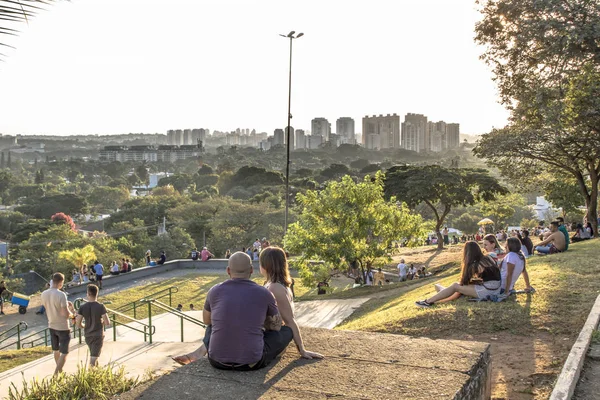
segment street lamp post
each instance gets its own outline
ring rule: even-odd
[[[298,39],[304,35],[303,33],[295,34],[295,31],[291,31],[288,35],[279,34],[283,37],[289,38],[290,47],[289,58],[289,74],[288,97],[288,110],[286,132],[286,162],[285,185],[285,206],[284,229],[284,238],[286,234],[288,227],[289,201],[289,181],[290,159],[290,149],[291,145],[290,141],[291,133],[291,120],[292,116],[291,111],[291,88],[292,66],[292,44],[294,39]]]

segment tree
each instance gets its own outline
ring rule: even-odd
[[[342,164],[332,164],[326,168],[322,170],[320,174],[325,177],[333,179],[334,178],[344,175],[349,174],[350,170],[346,165]]]
[[[406,241],[410,244],[416,242],[422,234],[422,220],[420,216],[413,214],[403,205],[398,205],[393,197],[387,202],[384,197],[383,174],[378,172],[374,178],[366,177],[361,183],[355,183],[350,176],[344,176],[340,182],[330,182],[324,190],[319,192],[310,190],[297,196],[300,212],[297,222],[290,225],[285,240],[287,250],[300,256],[297,264],[301,270],[303,279],[308,284],[314,284],[315,280],[322,277],[324,267],[329,273],[343,266],[344,262],[358,261],[364,267],[372,266],[378,258],[387,256],[396,241]],[[325,265],[311,263],[310,260],[323,260]]]
[[[469,213],[464,213],[458,217],[453,225],[453,227],[465,233],[470,234],[475,234],[478,230],[479,227],[478,222],[481,217],[473,215]]]
[[[70,216],[63,213],[56,213],[50,218],[53,223],[58,224],[63,224],[69,227],[72,231],[76,231],[76,226],[73,220]]]
[[[148,170],[145,164],[142,164],[135,169],[135,173],[138,177],[140,182],[144,185],[148,185],[149,181],[149,175]]]
[[[88,197],[88,202],[99,212],[115,211],[123,206],[130,198],[130,194],[128,189],[122,186],[117,187],[97,186],[92,191]]]
[[[53,215],[60,212],[70,215],[78,215],[85,214],[88,209],[88,205],[86,199],[79,195],[68,193],[66,194],[57,194],[47,195],[40,198],[28,198],[29,203],[18,207],[16,210],[40,219],[50,218]]]
[[[545,198],[554,206],[562,209],[563,217],[564,219],[567,213],[572,213],[578,210],[579,206],[584,205],[584,200],[582,196],[577,183],[574,178],[561,178],[549,180],[544,183],[543,187]]]
[[[535,174],[545,170],[559,177],[571,176],[576,180],[586,204],[588,220],[595,220],[597,215],[598,189],[600,174],[600,74],[598,67],[600,56],[600,9],[595,1],[583,0],[555,1],[520,0],[489,0],[481,2],[483,18],[476,28],[476,41],[487,49],[482,57],[492,68],[503,103],[511,112],[510,125],[483,136],[474,151],[480,157],[488,158],[501,168],[504,175],[526,177],[526,171]]]
[[[161,179],[160,179],[157,186],[165,186],[170,185],[176,190],[182,194],[189,186],[192,182],[192,177],[187,174],[175,174]]]
[[[441,230],[446,217],[453,207],[472,205],[481,200],[488,201],[495,199],[497,195],[506,194],[507,190],[493,177],[489,175],[487,171],[480,169],[449,169],[434,165],[420,167],[410,166],[391,167],[387,172],[385,182],[385,191],[388,196],[395,196],[400,201],[406,202],[410,207],[414,207],[423,202],[431,209],[435,217],[435,229],[438,239],[438,249],[443,249],[443,240]]]
[[[75,266],[80,272],[81,276],[83,276],[83,265],[88,264],[95,260],[96,258],[95,250],[93,246],[89,244],[85,246],[80,248],[75,248],[71,250],[63,250],[58,254],[58,258],[67,261]]]
[[[480,205],[480,209],[483,216],[488,217],[494,221],[496,227],[505,227],[509,225],[518,225],[524,219],[531,219],[533,216],[532,210],[525,204],[525,198],[519,194],[513,193],[490,201],[482,202]]]

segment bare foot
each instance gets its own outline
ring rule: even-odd
[[[187,355],[181,355],[183,356],[179,356],[171,357],[172,360],[181,365],[185,365],[189,364],[194,361]]]

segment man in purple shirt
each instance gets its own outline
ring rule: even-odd
[[[263,287],[250,280],[253,269],[250,257],[242,252],[238,252],[229,257],[227,271],[230,279],[211,288],[206,298],[202,316],[207,326],[202,346],[192,353],[172,358],[178,363],[184,365],[203,357],[208,352],[208,360],[215,368],[242,371],[255,370],[266,366],[287,348],[293,337],[292,330],[286,326],[281,326],[282,322],[273,295]]]

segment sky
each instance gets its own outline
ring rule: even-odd
[[[327,117],[335,132],[335,120],[340,117],[354,117],[358,134],[362,129],[362,118],[367,115],[416,113],[425,114],[431,120],[461,123],[461,133],[480,134],[505,124],[508,114],[500,104],[490,69],[478,58],[484,49],[474,44],[474,26],[479,17],[474,0],[295,0],[74,0],[55,3],[26,24],[19,25],[21,36],[7,40],[15,49],[2,50],[6,55],[0,63],[0,134],[82,134],[163,133],[170,129],[203,128],[224,131],[247,128],[270,132],[287,124],[289,40],[278,35],[294,30],[305,34],[293,43],[292,92],[292,127],[309,130],[312,117]]]

